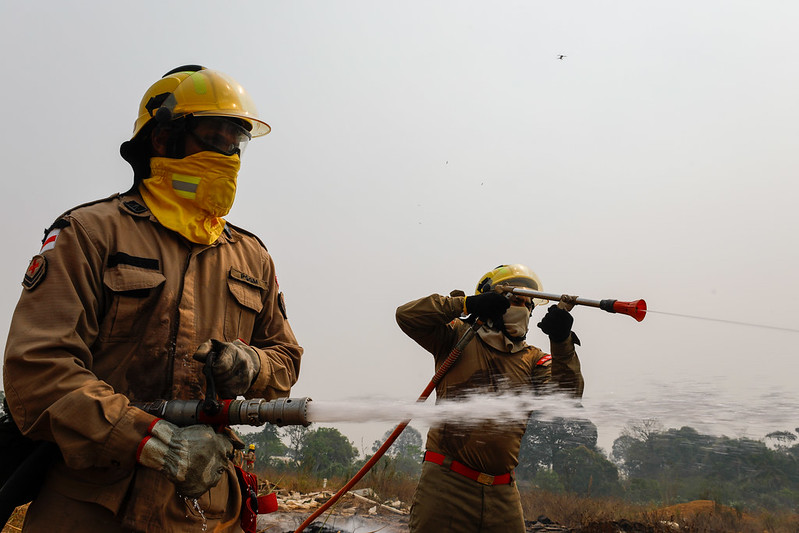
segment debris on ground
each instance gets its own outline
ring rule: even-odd
[[[364,489],[357,491],[351,491],[343,495],[333,507],[337,507],[337,515],[348,516],[366,513],[372,515],[387,513],[398,515],[407,515],[409,511],[408,506],[400,501],[380,502],[373,498],[377,496],[369,489]],[[321,491],[302,494],[297,492],[278,489],[275,492],[278,504],[278,510],[286,512],[301,511],[313,511],[328,501],[336,493],[328,491]]]
[[[565,533],[574,531],[574,530],[555,523],[547,517],[543,515],[541,515],[534,521],[525,520],[526,532],[529,533]]]

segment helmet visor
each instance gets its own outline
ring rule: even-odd
[[[523,277],[516,278],[509,278],[496,282],[497,285],[507,285],[515,287],[523,287],[532,289],[537,291],[541,290],[537,283],[533,280],[529,278]]]
[[[191,117],[187,125],[187,133],[203,150],[214,151],[229,156],[237,154],[242,155],[252,135],[240,124],[234,120],[218,117]]]
[[[535,280],[527,277],[513,277],[495,283],[498,285],[507,285],[517,287],[528,288],[540,292],[543,287],[539,287]],[[536,298],[532,298],[532,302],[533,306],[538,306],[546,304],[547,300]],[[532,306],[531,308],[530,307],[532,313]]]

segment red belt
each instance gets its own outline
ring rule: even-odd
[[[496,476],[494,476],[477,471],[455,460],[451,460],[449,467],[450,470],[484,485],[497,485],[508,484],[512,482],[512,473],[508,473]],[[447,458],[443,455],[435,452],[425,451],[424,460],[430,462],[443,466]]]

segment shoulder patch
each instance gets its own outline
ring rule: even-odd
[[[57,239],[60,233],[61,229],[56,227],[55,229],[51,229],[46,233],[44,238],[42,242],[42,246],[39,252],[40,254],[55,247]]]
[[[31,260],[26,271],[22,284],[26,290],[32,290],[45,279],[47,268],[47,259],[42,255],[37,253]]]
[[[551,354],[545,354],[536,362],[536,366],[545,366],[549,364],[551,364],[552,358]]]
[[[266,290],[267,286],[266,282],[260,279],[251,276],[232,267],[231,267],[229,271],[229,277],[264,290]]]

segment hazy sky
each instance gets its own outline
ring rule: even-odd
[[[38,251],[43,229],[69,207],[127,189],[133,174],[118,154],[119,144],[129,138],[142,93],[175,66],[195,62],[230,74],[246,87],[273,132],[252,142],[244,156],[236,204],[227,219],[260,235],[274,257],[293,328],[306,352],[293,396],[310,396],[316,401],[415,400],[433,374],[432,358],[399,330],[394,319],[395,307],[414,298],[459,288],[471,293],[480,275],[501,263],[526,263],[540,275],[546,291],[594,298],[646,299],[651,310],[772,326],[787,331],[651,313],[643,322],[583,307],[573,310],[586,383],[584,406],[600,427],[600,443],[607,447],[627,420],[661,416],[667,427],[707,426],[734,438],[799,427],[797,376],[799,364],[799,260],[796,174],[799,148],[799,4],[793,1],[443,1],[244,1],[235,3],[139,1],[127,8],[112,2],[0,2],[2,140],[5,259],[0,265],[0,336],[5,337],[29,258]],[[371,423],[336,425],[360,448],[366,449],[392,425]],[[548,340],[535,328],[527,340],[548,350]]]

